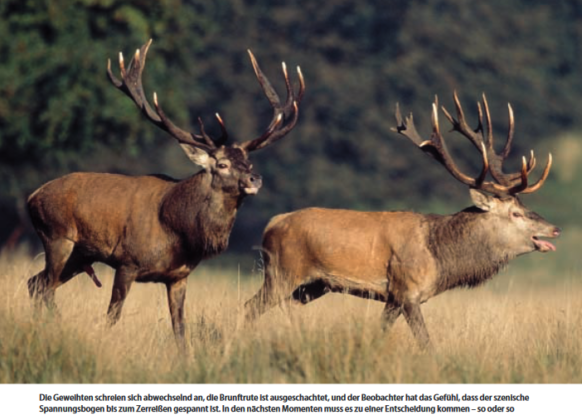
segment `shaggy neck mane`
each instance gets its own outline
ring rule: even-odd
[[[160,221],[176,235],[189,255],[202,256],[202,259],[210,258],[226,249],[237,211],[242,203],[242,196],[229,194],[220,190],[213,190],[211,186],[212,176],[204,171],[201,171],[191,177],[177,183],[169,190],[162,202],[160,210]]]
[[[471,207],[453,215],[447,216],[430,216],[429,223],[431,225],[428,245],[439,266],[439,276],[438,293],[457,287],[474,287],[484,282],[492,277],[514,257],[493,242],[492,237],[481,221],[488,215],[475,207]]]

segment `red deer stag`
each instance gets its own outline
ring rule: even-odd
[[[431,343],[419,306],[432,297],[455,287],[474,287],[491,278],[514,257],[534,251],[546,252],[555,250],[555,246],[540,237],[558,237],[560,230],[523,205],[516,195],[531,193],[539,189],[547,178],[551,165],[551,154],[539,182],[528,186],[528,176],[535,164],[533,153],[527,164],[524,157],[520,173],[504,174],[502,164],[509,153],[514,130],[513,112],[509,105],[509,133],[505,147],[500,155],[494,151],[490,114],[485,96],[483,102],[487,135],[483,128],[483,111],[479,103],[479,126],[475,131],[469,128],[459,101],[455,93],[457,120],[443,110],[455,130],[471,141],[480,152],[483,166],[478,178],[472,178],[459,170],[449,154],[439,128],[436,101],[433,105],[431,138],[425,141],[418,135],[411,115],[403,121],[398,107],[396,113],[397,131],[441,163],[453,177],[469,187],[474,206],[451,215],[430,215],[411,212],[372,212],[311,208],[275,216],[264,230],[263,243],[265,263],[265,279],[262,288],[245,304],[247,321],[251,321],[273,306],[285,300],[305,304],[330,292],[342,292],[386,302],[383,317],[386,327],[392,325],[402,312],[420,346],[431,348]],[[493,181],[484,180],[489,172]]]
[[[297,68],[300,86],[298,93],[291,83],[283,62],[283,70],[288,99],[283,103],[259,67],[253,55],[249,53],[257,79],[274,110],[273,118],[264,134],[255,139],[231,146],[224,145],[228,137],[223,121],[217,116],[222,135],[214,141],[206,132],[200,119],[200,134],[194,134],[177,127],[164,113],[154,92],[154,109],[147,101],[142,84],[142,74],[151,40],[138,49],[127,70],[121,52],[119,59],[121,81],[112,74],[110,60],[107,69],[109,78],[113,85],[131,98],[151,122],[177,139],[189,159],[204,169],[185,179],[177,180],[164,176],[129,176],[102,173],[73,173],[47,183],[29,197],[28,208],[31,220],[46,250],[46,268],[28,280],[29,295],[53,308],[55,289],[84,271],[100,286],[91,266],[96,262],[105,263],[116,270],[108,313],[110,325],[119,319],[123,305],[133,282],[158,282],[166,285],[173,330],[180,344],[184,345],[184,304],[188,274],[202,261],[225,251],[237,211],[246,196],[257,194],[262,182],[261,177],[253,172],[246,154],[265,147],[282,138],[295,126],[298,118],[298,105],[303,96],[305,87],[301,71]]]

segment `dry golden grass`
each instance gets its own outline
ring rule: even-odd
[[[259,288],[261,275],[198,268],[190,278],[186,309],[189,352],[184,358],[178,354],[172,335],[164,286],[151,284],[135,284],[128,298],[120,322],[112,328],[106,328],[105,317],[114,271],[102,265],[95,267],[105,287],[98,289],[86,275],[80,275],[57,291],[58,317],[32,311],[26,287],[27,278],[41,269],[44,263],[42,255],[34,260],[22,254],[0,255],[0,382],[159,383],[203,382],[208,383],[484,383],[582,383],[582,289],[576,269],[565,270],[561,279],[550,271],[535,269],[541,256],[530,256],[516,269],[511,268],[480,289],[449,291],[422,306],[426,321],[437,350],[432,356],[419,351],[404,320],[400,318],[388,335],[380,331],[381,303],[340,295],[326,296],[306,306],[293,308],[287,312],[276,307],[252,326],[241,326],[241,305]]]

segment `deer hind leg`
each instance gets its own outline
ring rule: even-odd
[[[51,301],[54,302],[54,296],[52,297],[50,296],[51,292],[50,292],[48,287],[49,281],[46,268],[28,279],[27,283],[30,297],[34,302],[36,311],[41,309],[41,304],[44,303],[48,307]],[[54,295],[54,292],[51,293]]]
[[[245,322],[250,323],[270,309],[285,300],[289,300],[293,301],[292,295],[298,284],[300,284],[298,276],[285,273],[276,266],[269,264],[268,259],[266,259],[267,262],[265,272],[265,277],[263,285],[254,296],[245,303]]]
[[[68,272],[63,279],[63,272],[67,266],[76,244],[72,241],[64,238],[52,241],[45,241],[45,258],[46,262],[45,269],[29,279],[28,282],[29,295],[37,302],[37,308],[41,301],[51,310],[57,310],[54,301],[55,290],[71,277]]]
[[[167,284],[167,289],[168,301],[174,334],[178,344],[178,346],[183,352],[185,349],[185,341],[184,337],[185,333],[184,316],[184,305],[187,287],[187,278],[185,277],[173,283]]]
[[[273,282],[273,278],[268,269],[265,272],[265,276],[264,283],[254,296],[245,303],[245,322],[250,323],[276,304],[277,300],[274,295]]]
[[[120,318],[124,302],[130,290],[132,284],[135,280],[137,276],[136,271],[123,267],[119,267],[116,272],[114,279],[111,300],[107,312],[108,322],[110,326],[113,326]]]
[[[293,291],[292,296],[292,302],[297,303],[304,305],[313,301],[319,298],[332,291],[331,287],[325,279],[317,279],[317,280],[307,283],[301,285]]]
[[[268,310],[278,304],[282,304],[283,309],[289,310],[291,305],[304,305],[317,299],[331,291],[324,279],[318,279],[311,282],[302,284],[293,290],[294,282],[286,282],[282,285],[270,285],[266,282],[253,298],[246,302],[245,306],[246,314],[246,323],[251,322]]]

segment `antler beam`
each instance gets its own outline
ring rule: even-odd
[[[108,76],[113,85],[130,97],[148,119],[157,126],[170,134],[181,143],[188,144],[207,151],[213,150],[227,142],[228,135],[225,125],[220,116],[216,114],[221,130],[221,136],[217,139],[213,139],[206,133],[204,125],[199,117],[199,124],[200,134],[191,133],[176,126],[167,116],[161,107],[156,93],[154,93],[154,108],[150,105],[145,96],[142,81],[142,74],[145,66],[146,56],[152,41],[152,39],[137,50],[127,69],[126,69],[122,53],[119,54],[120,80],[111,72],[111,61],[108,59],[107,72]],[[301,69],[297,67],[299,82],[299,89],[297,93],[290,81],[285,63],[282,64],[287,94],[286,102],[282,103],[272,85],[260,68],[256,59],[250,50],[248,52],[258,81],[265,95],[273,107],[273,117],[265,132],[255,139],[247,141],[239,145],[242,150],[249,152],[261,149],[269,145],[288,134],[296,125],[298,118],[298,106],[304,96],[305,84]]]
[[[107,72],[108,76],[113,85],[123,92],[135,102],[145,116],[154,124],[174,137],[181,143],[188,144],[207,151],[214,149],[219,145],[224,143],[228,137],[225,126],[217,113],[217,118],[221,127],[222,132],[222,136],[214,142],[204,131],[203,123],[200,120],[201,135],[188,132],[176,126],[165,114],[159,104],[156,93],[154,93],[154,100],[155,110],[151,106],[147,100],[144,91],[142,81],[142,74],[145,67],[146,57],[149,48],[152,42],[151,38],[149,41],[136,51],[134,56],[126,70],[122,53],[119,53],[119,64],[121,76],[121,80],[117,79],[113,74],[111,70],[111,61],[108,59]]]

